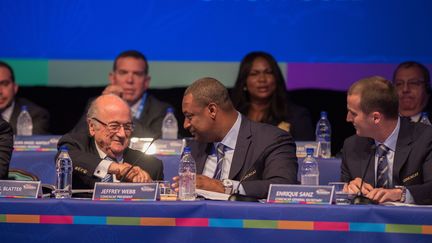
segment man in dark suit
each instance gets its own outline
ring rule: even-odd
[[[15,78],[13,70],[10,65],[4,62],[0,61],[0,110],[2,118],[10,123],[15,135],[17,131],[17,120],[19,115],[21,111],[22,106],[26,106],[29,113],[32,118],[33,126],[33,134],[49,134],[49,115],[48,111],[32,102],[24,98],[20,98],[16,97],[19,88],[15,81]]]
[[[134,137],[160,137],[163,118],[165,117],[167,109],[170,105],[159,100],[148,92],[148,90],[151,78],[149,74],[149,68],[147,58],[141,53],[134,50],[131,50],[120,53],[115,59],[112,70],[109,75],[110,85],[107,86],[102,94],[115,94],[121,97],[128,103],[131,108],[135,129],[132,135]],[[74,131],[82,131],[86,130],[86,119],[84,115],[74,129]]]
[[[224,86],[218,81],[212,78],[203,78],[193,83],[184,93],[182,107],[185,118],[184,127],[189,130],[194,137],[195,141],[190,141],[189,145],[197,165],[197,188],[212,191],[230,194],[238,189],[241,194],[264,199],[267,196],[270,184],[297,184],[297,167],[296,148],[292,136],[288,133],[276,127],[261,123],[254,122],[241,115],[234,107]],[[179,186],[174,182],[174,187]],[[178,180],[177,176],[174,181]]]
[[[342,180],[349,183],[344,189],[349,192],[359,193],[361,187],[362,193],[368,198],[380,203],[391,201],[398,201],[407,203],[426,204],[432,204],[432,127],[419,123],[412,123],[407,119],[401,119],[398,115],[398,97],[395,89],[390,82],[380,77],[372,77],[357,81],[349,89],[347,99],[347,106],[348,110],[347,121],[352,122],[356,130],[356,134],[345,140],[341,167],[342,175]],[[361,185],[363,174],[365,179],[363,185]]]
[[[397,91],[399,99],[399,114],[405,117],[409,117],[411,121],[416,122],[420,121],[422,112],[427,112],[431,113],[431,104],[429,103],[430,91],[431,93],[430,74],[426,66],[420,63],[412,61],[405,61],[407,62],[400,63],[393,73],[393,83]],[[432,114],[428,114],[430,119]]]
[[[94,187],[95,182],[115,182],[122,180],[132,182],[148,182],[152,180],[163,180],[163,167],[162,162],[154,157],[145,155],[138,151],[130,149],[128,147],[133,128],[130,108],[126,102],[116,95],[109,94],[107,95],[102,95],[92,102],[87,115],[88,132],[66,134],[59,140],[58,147],[66,145],[73,162],[73,188],[78,189],[85,189]],[[131,167],[135,162],[136,166]]]
[[[13,147],[13,132],[11,127],[10,124],[1,118],[0,119],[0,179],[4,180],[8,179],[8,173],[10,160],[12,155]]]

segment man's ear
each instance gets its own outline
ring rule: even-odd
[[[115,84],[114,71],[112,71],[110,72],[108,77],[111,85]]]
[[[211,119],[215,120],[218,110],[218,106],[214,103],[210,103],[207,107],[208,113],[209,111],[210,117]]]
[[[372,112],[372,117],[374,124],[377,124],[382,120],[383,116],[380,112]]]
[[[95,124],[90,120],[92,119],[87,119],[87,121],[89,133],[92,137],[95,135]]]

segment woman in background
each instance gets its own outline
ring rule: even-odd
[[[291,133],[296,141],[311,141],[315,139],[309,111],[288,101],[284,78],[280,69],[275,59],[270,54],[263,52],[251,52],[243,58],[232,94],[232,99],[235,106],[239,111],[253,121],[261,122],[271,124],[276,126]]]

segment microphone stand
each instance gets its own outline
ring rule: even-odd
[[[376,146],[374,144],[371,149],[373,153],[371,153],[365,170],[362,176],[362,180],[360,186],[358,194],[353,198],[351,200],[351,204],[356,205],[361,205],[376,204],[378,203],[370,199],[363,195],[362,190],[363,185],[365,177],[371,162],[372,158],[374,158],[375,150]]]

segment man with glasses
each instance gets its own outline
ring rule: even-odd
[[[410,117],[411,121],[418,122],[421,118],[421,112],[426,111],[430,93],[430,75],[428,69],[420,63],[412,61],[400,63],[394,72],[393,77],[393,83],[397,91],[399,99],[399,114],[404,117]]]
[[[59,147],[66,145],[73,162],[73,188],[78,189],[90,189],[94,187],[95,182],[117,182],[121,181],[136,182],[146,182],[163,179],[163,166],[161,161],[152,156],[145,155],[138,151],[127,148],[134,128],[131,112],[128,104],[118,96],[111,94],[107,95],[102,95],[92,102],[87,114],[88,132],[74,133],[68,133],[61,138],[58,144]]]

